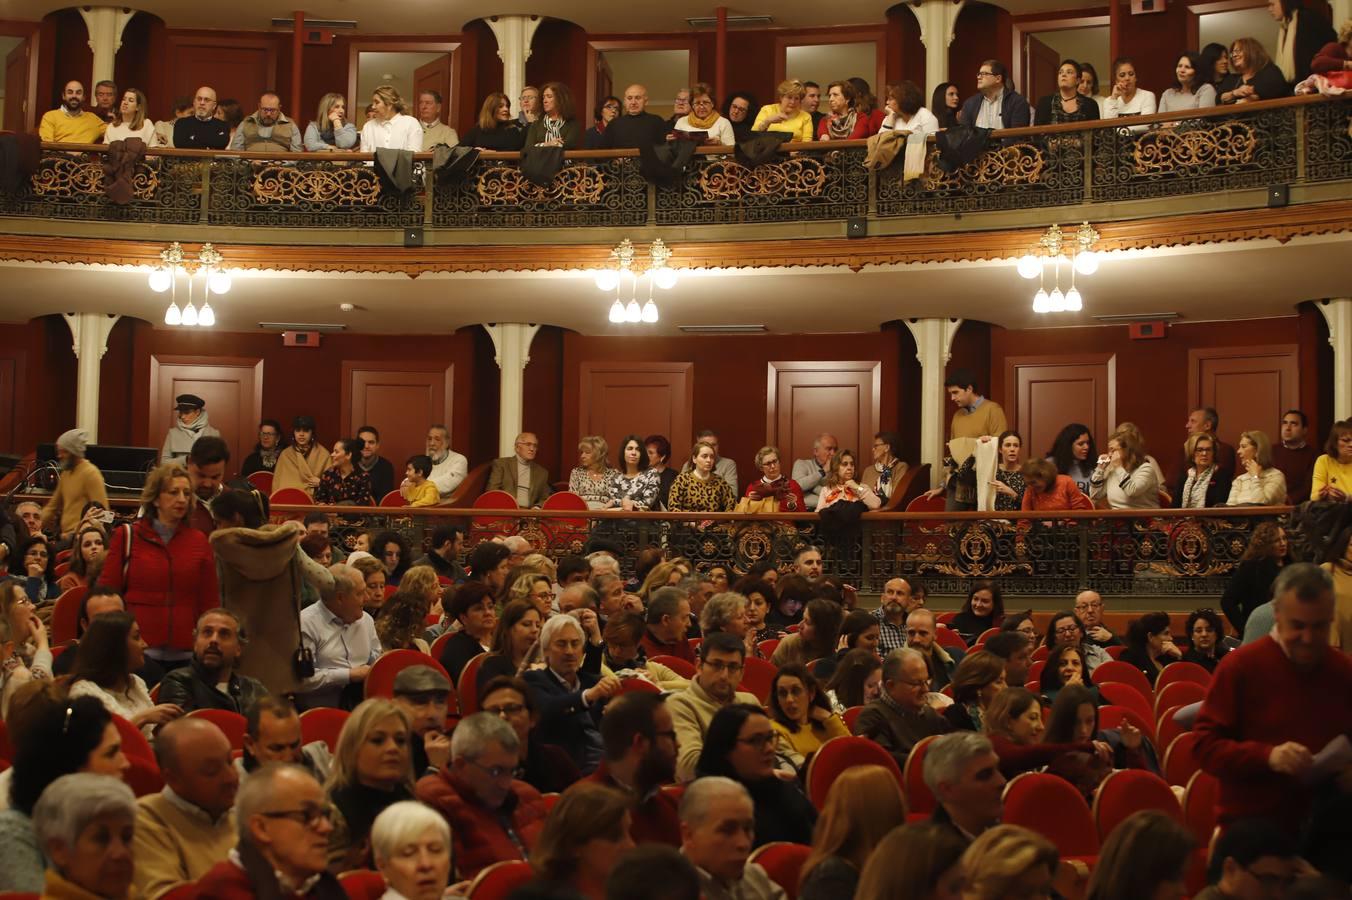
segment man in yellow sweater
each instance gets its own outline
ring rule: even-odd
[[[62,468],[57,487],[42,512],[42,526],[49,529],[53,522],[59,521],[61,537],[72,535],[80,524],[85,506],[92,501],[98,503],[105,509],[109,508],[104,478],[98,468],[83,457],[87,451],[88,434],[79,428],[65,431],[56,441],[58,459]]]
[[[945,388],[950,399],[958,407],[951,420],[950,439],[963,438],[980,439],[984,437],[997,437],[1008,428],[1004,412],[999,404],[980,395],[977,391],[975,375],[969,369],[956,369],[945,380]],[[932,489],[926,496],[933,496],[946,492],[945,509],[951,511],[976,509],[976,488],[969,484],[961,483],[953,476],[966,460],[953,460],[950,469],[946,487]]]
[[[166,724],[157,735],[156,750],[166,786],[161,792],[139,798],[133,847],[136,864],[134,894],[152,900],[180,882],[195,881],[227,857],[236,844],[236,828],[232,810],[239,781],[231,756],[230,742],[216,725],[202,718],[184,717]]]
[[[107,125],[99,116],[84,109],[85,91],[81,81],[70,81],[64,86],[61,107],[44,113],[39,126],[39,135],[42,141],[87,144],[99,143]]]

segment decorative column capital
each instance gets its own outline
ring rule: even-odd
[[[917,359],[924,368],[927,362],[927,351],[938,354],[938,362],[944,366],[951,360],[951,347],[954,337],[964,320],[950,317],[941,319],[905,319],[904,323],[912,333],[917,346]]]
[[[72,350],[77,359],[81,357],[83,333],[91,349],[96,349],[100,360],[107,352],[107,339],[113,327],[120,318],[117,314],[77,313],[63,313],[62,317],[72,334],[73,341]]]
[[[541,326],[537,324],[509,323],[488,323],[483,326],[494,343],[495,353],[494,361],[501,370],[504,366],[504,355],[509,356],[508,365],[513,361],[509,358],[517,355],[519,367],[522,371],[530,363],[529,347]]]

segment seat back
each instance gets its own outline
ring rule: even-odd
[[[1185,788],[1183,806],[1184,822],[1196,839],[1200,847],[1208,847],[1217,824],[1219,797],[1219,780],[1205,771],[1198,771],[1191,776]]]
[[[1033,661],[1028,669],[1027,681],[1040,683],[1041,675],[1047,664],[1047,659]]]
[[[242,715],[227,710],[209,709],[198,709],[189,713],[190,716],[201,718],[211,722],[218,727],[230,742],[232,749],[238,750],[243,748],[243,742],[247,727],[247,719]]]
[[[529,863],[518,860],[497,862],[482,870],[471,883],[466,896],[471,900],[505,900],[515,889],[532,881],[535,876],[534,871]]]
[[[314,505],[313,499],[303,491],[297,488],[283,488],[272,493],[269,498],[270,506],[276,506],[280,504],[291,505]]]
[[[1112,660],[1118,660],[1126,648],[1122,645],[1113,645],[1105,648],[1105,651]]]
[[[776,667],[768,661],[749,657],[744,660],[744,669],[739,689],[755,695],[763,706],[769,701],[772,683],[777,671]]]
[[[1169,785],[1185,786],[1196,772],[1200,771],[1200,763],[1195,754],[1196,733],[1191,731],[1180,733],[1168,746],[1164,753],[1163,766],[1165,779]]]
[[[1032,651],[1031,660],[1035,662],[1044,661],[1048,659],[1050,651],[1045,644]]]
[[[1178,661],[1165,666],[1158,677],[1155,687],[1157,693],[1161,692],[1168,685],[1180,682],[1191,682],[1206,687],[1210,685],[1213,675],[1204,667],[1196,663],[1185,661]]]
[[[911,499],[906,505],[905,512],[909,513],[920,512],[944,512],[946,499],[942,496],[927,497],[922,494]]]
[[[819,811],[824,806],[830,787],[839,776],[852,767],[862,765],[879,765],[893,773],[899,791],[903,791],[902,775],[891,755],[876,743],[866,738],[854,736],[841,736],[829,740],[820,747],[809,762],[806,780],[808,798]]]
[[[1182,724],[1177,723],[1174,719],[1175,714],[1183,707],[1179,706],[1170,706],[1161,713],[1157,722],[1157,742],[1159,746],[1167,748],[1177,736],[1190,730]]]
[[[756,645],[763,656],[768,659],[772,657],[780,642],[780,638],[774,638],[761,641]]]
[[[465,508],[482,493],[493,465],[490,461],[471,468],[460,484],[448,495],[440,497],[439,505],[456,508]]]
[[[1153,726],[1136,711],[1128,707],[1109,704],[1099,708],[1099,726],[1103,729],[1120,729],[1123,722],[1128,722],[1142,732],[1142,734],[1154,742],[1153,733]]]
[[[865,707],[861,705],[847,708],[842,715],[842,720],[847,729],[852,733],[855,723]]]
[[[936,627],[935,634],[935,640],[942,646],[959,649],[966,651],[967,647],[966,643],[958,633],[952,629],[947,627]]]
[[[1101,784],[1094,800],[1093,815],[1100,843],[1125,819],[1140,810],[1159,810],[1177,819],[1181,824],[1184,820],[1181,807],[1173,791],[1165,781],[1151,772],[1135,769],[1125,769],[1112,772]]]
[[[144,734],[129,721],[115,714],[112,719],[119,732],[122,742],[122,750],[129,759],[134,756],[139,757],[158,770],[158,762],[150,745]]]
[[[450,680],[449,676],[440,662],[427,654],[414,650],[400,649],[387,652],[379,657],[373,665],[367,677],[364,688],[364,695],[367,699],[374,697],[392,698],[395,678],[404,668],[415,665],[428,665],[438,670]]]
[[[488,653],[481,653],[471,658],[462,670],[457,684],[461,715],[467,716],[479,711],[478,698],[478,673]]]
[[[255,489],[266,495],[270,495],[272,491],[273,473],[268,471],[258,471],[246,476],[246,481]]]
[[[1106,683],[1123,683],[1135,689],[1149,702],[1153,702],[1154,692],[1150,683],[1143,672],[1132,664],[1111,658],[1108,662],[1101,663],[1092,673],[1091,678],[1095,685],[1102,685]]]
[[[979,634],[972,647],[979,648],[988,640],[1000,632],[1000,628],[990,628]]]
[[[1184,706],[1204,700],[1208,687],[1195,681],[1185,680],[1176,680],[1158,689],[1154,709],[1156,714],[1171,707]],[[1166,667],[1165,672],[1169,671],[1171,667]],[[1179,662],[1172,665],[1181,665]]]
[[[1098,685],[1099,693],[1107,703],[1129,709],[1139,717],[1138,725],[1153,741],[1155,737],[1154,712],[1149,700],[1129,685],[1119,682],[1109,682]]]
[[[923,762],[929,746],[937,737],[932,735],[924,738],[915,745],[906,760],[903,775],[903,783],[908,815],[928,815],[933,813],[937,806],[937,801],[930,789],[923,779]]]
[[[431,644],[429,649],[430,655],[439,660],[440,660],[444,647],[449,640],[454,636],[452,632],[446,632],[437,637]]]
[[[749,857],[749,861],[759,864],[770,878],[783,889],[789,900],[797,900],[799,884],[803,865],[811,852],[811,847],[804,845],[786,842],[771,842],[756,849]]]
[[[514,496],[506,491],[495,490],[482,493],[473,501],[472,508],[477,509],[500,510],[514,510],[520,508]]]
[[[397,489],[390,491],[381,498],[378,505],[381,507],[405,507],[409,503]]]
[[[682,678],[691,679],[696,675],[696,668],[694,664],[682,658],[664,654],[660,654],[650,658],[650,662],[655,662],[672,670]]]
[[[324,741],[332,753],[335,749],[338,737],[350,714],[348,711],[334,708],[314,708],[301,713],[300,718],[303,744],[318,741]]]
[[[1100,843],[1091,812],[1078,790],[1069,782],[1058,776],[1045,773],[1028,772],[1016,777],[1005,787],[1003,824],[1020,825],[1044,836],[1056,846],[1063,857],[1092,857],[1098,855]]]
[[[641,678],[625,678],[621,680],[621,686],[620,693],[654,693],[658,694],[662,693],[662,689],[653,683]]]
[[[156,764],[139,756],[128,755],[129,766],[124,775],[124,780],[138,798],[160,792],[164,787],[164,779]]]
[[[386,892],[386,886],[384,878],[379,872],[362,869],[341,873],[338,878],[340,884],[350,900],[378,900]]]
[[[65,591],[56,599],[50,622],[52,644],[59,644],[77,639],[80,608],[88,591],[88,587],[76,586]]]

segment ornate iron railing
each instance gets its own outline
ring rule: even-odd
[[[133,175],[134,201],[124,206],[111,205],[104,196],[100,146],[46,145],[40,168],[15,196],[0,196],[0,216],[231,226],[368,228],[418,226],[444,229],[601,227],[813,222],[869,215],[883,219],[1209,194],[1264,185],[1352,179],[1352,98],[1301,97],[1236,106],[1135,118],[993,132],[991,146],[974,161],[950,173],[940,168],[938,151],[931,144],[921,176],[905,181],[901,154],[881,172],[864,169],[865,141],[785,145],[778,159],[755,168],[744,167],[727,149],[701,148],[686,173],[672,182],[649,185],[634,151],[571,152],[551,184],[538,187],[523,176],[519,154],[485,153],[462,176],[433,178],[422,172],[423,153],[411,190],[400,194],[382,185],[366,154],[281,154],[151,150]]]

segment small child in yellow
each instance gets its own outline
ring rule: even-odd
[[[406,477],[400,488],[401,495],[407,500],[410,507],[425,507],[439,504],[440,498],[439,491],[435,484],[428,480],[432,467],[431,458],[424,454],[418,454],[408,460],[406,466]]]

